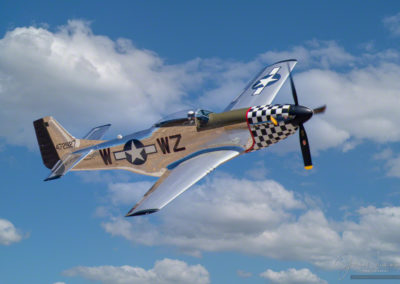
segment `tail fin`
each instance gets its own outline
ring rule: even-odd
[[[51,170],[57,162],[67,153],[69,153],[75,148],[79,147],[79,139],[77,139],[70,134],[52,117],[48,116],[37,120],[33,122],[38,142],[44,165]]]
[[[111,125],[109,124],[93,128],[85,137],[85,139],[77,139],[70,134],[52,117],[48,116],[37,120],[33,122],[40,150],[44,165],[52,171],[50,175],[46,180],[56,179],[64,175],[94,150],[89,147],[91,146],[103,142],[100,140]]]

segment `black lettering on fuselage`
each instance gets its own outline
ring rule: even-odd
[[[164,154],[170,153],[170,151],[168,137],[162,137],[158,139],[157,138],[157,142],[159,146],[163,153]]]
[[[109,164],[111,165],[112,163],[110,151],[110,148],[106,148],[108,149],[103,149],[99,150],[101,156],[105,165],[109,165]]]
[[[169,137],[171,140],[176,139],[174,146],[173,151],[176,152],[182,151],[186,149],[185,147],[179,147],[179,144],[182,137],[181,134],[176,134],[178,135],[169,136]]]
[[[162,137],[157,139],[157,142],[163,154],[171,153],[170,149],[170,145],[169,142],[175,140],[175,141],[172,148],[173,152],[178,152],[182,151],[186,149],[185,147],[180,147],[180,143],[182,136],[181,134],[177,134],[167,137]]]

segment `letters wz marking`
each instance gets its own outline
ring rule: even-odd
[[[176,152],[182,151],[186,149],[185,147],[179,147],[179,144],[182,137],[181,134],[176,134],[178,135],[169,136],[170,139],[173,140],[171,139],[176,139],[174,146],[173,151]]]
[[[111,165],[112,163],[110,151],[110,148],[106,148],[106,149],[99,150],[101,156],[105,165],[109,165],[109,164]]]
[[[160,148],[164,155],[165,154],[170,153],[170,146],[169,142],[175,140],[173,148],[173,152],[177,152],[182,151],[186,149],[184,146],[182,147],[179,146],[182,136],[181,134],[177,134],[167,137],[162,137],[157,139],[157,142]]]
[[[168,137],[162,137],[158,139],[157,138],[157,142],[159,146],[163,153],[163,154],[170,153],[170,151]]]

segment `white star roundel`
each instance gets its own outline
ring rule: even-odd
[[[141,141],[140,141],[136,139],[132,139],[127,142],[124,146],[124,150],[120,151],[114,152],[115,159],[117,160],[121,160],[125,159],[129,162],[135,165],[141,165],[145,163],[147,159],[147,155],[149,154],[156,153],[157,151],[155,145],[152,145],[144,146]]]
[[[264,88],[274,83],[280,79],[281,75],[276,73],[279,71],[280,67],[275,67],[270,73],[259,80],[251,87],[256,91],[251,95],[258,95],[262,92]]]

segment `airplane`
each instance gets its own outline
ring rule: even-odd
[[[76,138],[70,134],[51,116],[44,117],[33,122],[43,162],[52,172],[44,181],[55,180],[70,171],[121,169],[140,174],[160,177],[142,198],[125,216],[144,215],[157,212],[190,187],[220,165],[240,155],[265,148],[285,139],[299,130],[300,145],[305,169],[312,169],[312,162],[307,135],[303,124],[315,114],[324,113],[326,106],[313,109],[299,105],[296,89],[291,73],[297,62],[294,58],[266,66],[220,114],[202,109],[190,109],[175,113],[164,118],[148,129],[124,136],[119,135],[114,139],[106,141],[101,139],[111,125],[109,124],[96,127],[81,139]],[[289,76],[294,104],[271,104],[280,89]]]

